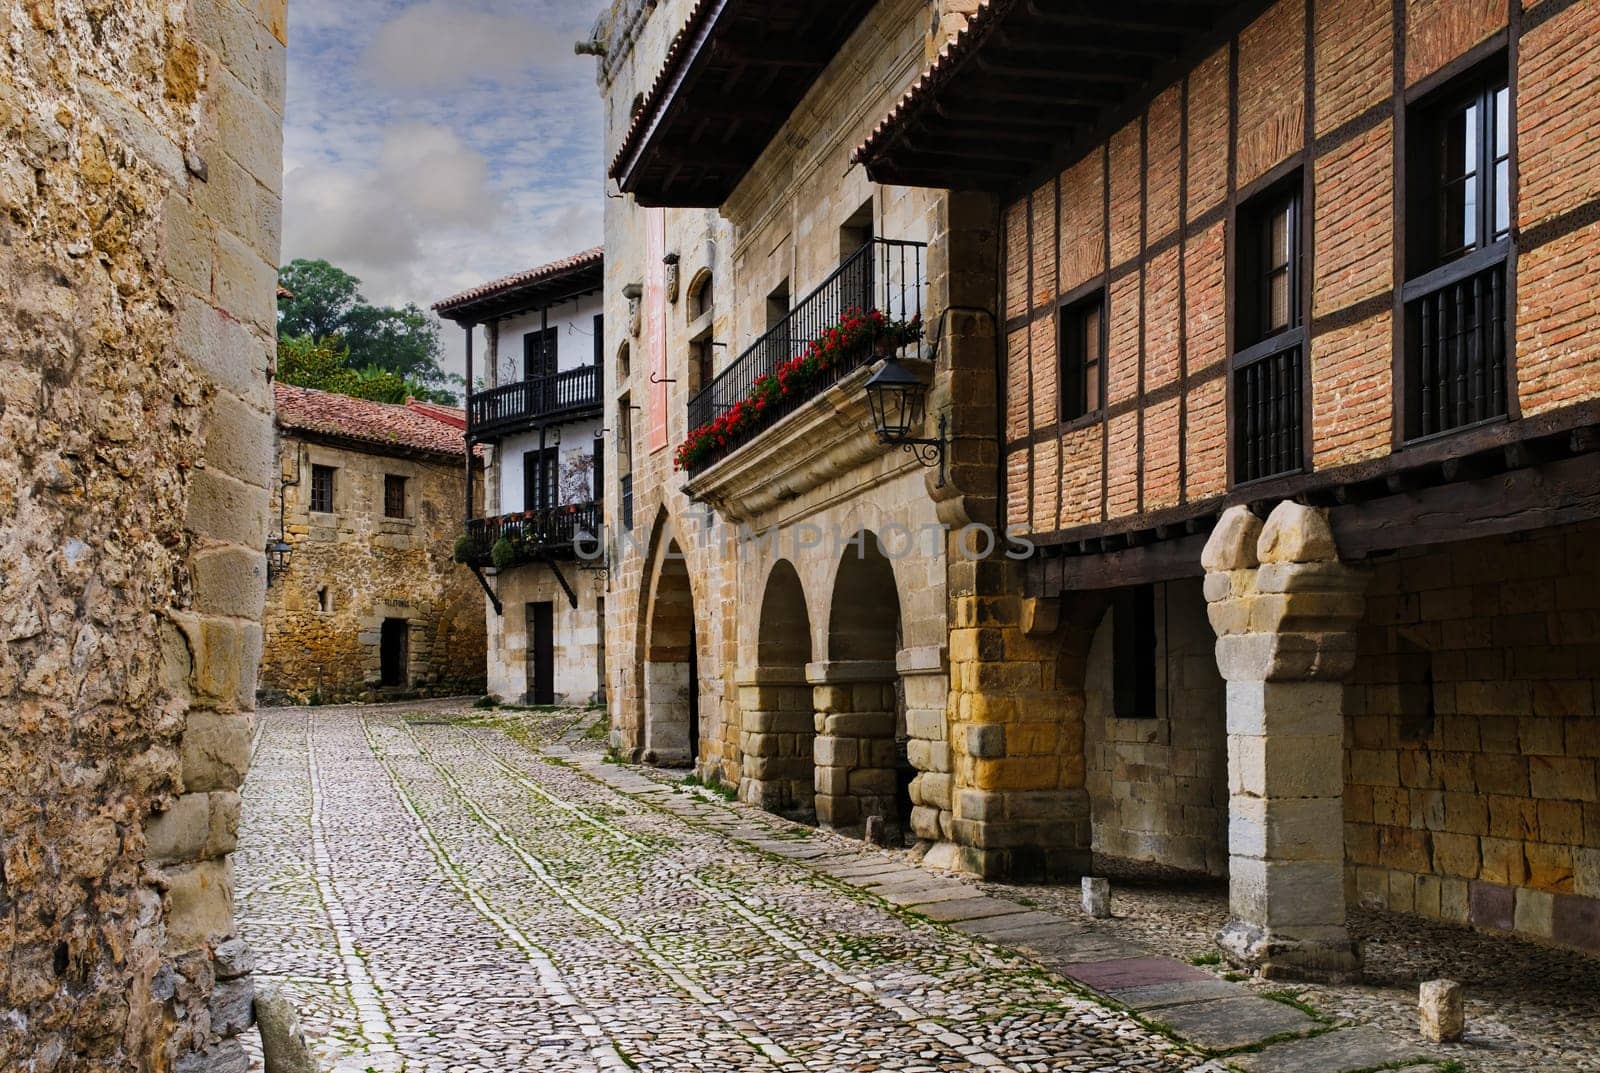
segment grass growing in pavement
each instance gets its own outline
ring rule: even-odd
[[[1286,1005],[1299,1010],[1316,1020],[1326,1023],[1328,1019],[1316,1009],[1301,998],[1301,993],[1296,991],[1278,989],[1280,990],[1264,990],[1258,993],[1260,997]]]
[[[1188,959],[1189,964],[1199,967],[1220,965],[1223,959],[1220,954],[1215,952],[1193,956]]]
[[[695,773],[691,773],[682,780],[681,785],[685,787],[699,788],[716,795],[728,801],[733,801],[737,799],[738,793],[737,788],[728,786],[720,778],[714,777],[708,780],[703,780]]]

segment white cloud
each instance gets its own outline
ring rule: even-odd
[[[409,8],[379,28],[362,57],[362,71],[376,86],[399,91],[436,91],[464,87],[479,79],[506,81],[574,59],[572,41],[548,23],[526,12],[506,14],[462,9],[462,5],[432,0]]]
[[[427,262],[435,247],[460,233],[485,235],[506,210],[506,200],[490,187],[488,159],[447,130],[432,126],[407,125],[388,129],[371,167],[318,163],[301,166],[286,176],[285,247],[297,256],[327,259],[362,278],[368,298],[381,302],[411,300],[431,283]]]

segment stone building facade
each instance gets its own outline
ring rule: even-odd
[[[236,1036],[251,1022],[250,958],[234,938],[230,860],[252,727],[272,466],[271,389],[286,25],[283,0],[93,3],[11,3],[0,20],[0,217],[7,257],[0,307],[0,609],[0,813],[6,972],[0,980],[0,1067],[8,1069],[187,1071],[245,1069]]]
[[[278,479],[271,504],[274,538],[281,534],[288,551],[284,566],[273,565],[267,589],[259,692],[266,703],[327,703],[412,696],[481,694],[485,685],[485,633],[481,612],[482,593],[468,569],[454,560],[463,496],[465,444],[463,411],[423,404],[391,405],[276,384]],[[482,484],[481,466],[474,464],[471,479]]]
[[[488,692],[503,701],[520,704],[595,704],[606,695],[604,516],[600,489],[605,473],[601,393],[606,351],[602,298],[604,253],[597,247],[504,279],[491,281],[434,305],[440,315],[463,326],[473,344],[483,342],[478,376],[468,396],[468,436],[487,463],[481,516],[468,521],[469,567],[484,579],[482,612],[486,617]]]
[[[968,366],[992,361],[992,330],[968,284],[993,275],[956,276],[952,263],[994,255],[994,220],[943,194],[876,187],[848,163],[849,151],[916,76],[940,40],[921,0],[775,8],[747,4],[714,17],[707,5],[617,3],[596,28],[612,174],[628,197],[608,201],[606,321],[611,347],[606,400],[608,496],[631,499],[631,524],[614,525],[607,626],[614,744],[651,763],[686,764],[738,788],[744,799],[854,832],[872,815],[932,842],[948,841],[950,768],[946,740],[948,531],[993,510],[993,487],[979,482],[981,453],[992,448],[992,388],[961,379]],[[877,441],[864,388],[873,368],[871,340],[841,350],[820,383],[775,405],[784,415],[701,458],[680,458],[679,446],[743,400],[757,381],[860,312],[922,328],[922,343],[885,345],[929,383],[927,431],[943,420],[954,438],[939,470]],[[721,63],[734,24],[753,19],[770,40],[804,41],[816,59]],[[694,122],[712,117],[730,122],[728,143],[714,152],[692,143]],[[763,86],[760,107],[744,107],[731,86]],[[944,357],[936,366],[924,354],[936,344]]]
[[[957,836],[1010,842],[1012,858],[1054,849],[989,818],[1080,821],[1080,810],[1038,813],[1036,788],[1054,772],[1084,773],[1089,821],[1077,849],[1229,876],[1234,919],[1220,939],[1230,958],[1271,973],[1346,975],[1360,966],[1344,927],[1346,904],[1359,903],[1600,951],[1600,904],[1594,876],[1597,731],[1593,538],[1598,495],[1596,306],[1578,251],[1597,240],[1594,168],[1571,148],[1600,136],[1593,5],[1292,0],[1138,16],[1117,35],[1094,20],[993,0],[854,154],[876,180],[987,193],[1003,223],[1000,356],[1005,514],[1041,551],[956,618],[953,710],[984,711],[957,734]],[[1114,67],[1045,64],[1044,55],[1080,46],[1122,55]],[[1032,703],[993,707],[985,683],[1026,683]],[[1203,614],[1217,637],[1213,659],[1198,644]]]
[[[643,519],[613,568],[614,738],[645,760],[698,763],[758,801],[835,823],[890,812],[887,748],[894,741],[896,801],[931,864],[1028,879],[1073,876],[1099,857],[1228,878],[1234,919],[1219,939],[1230,958],[1268,973],[1345,976],[1360,970],[1344,914],[1354,901],[1591,949],[1600,948],[1594,879],[1596,768],[1591,532],[1597,504],[1595,310],[1579,250],[1594,239],[1596,183],[1586,157],[1600,100],[1590,4],[1299,0],[1141,9],[1114,20],[1010,0],[953,5],[881,2],[836,5],[615,4],[596,29],[616,196],[608,202],[608,326],[622,344],[606,413]],[[945,482],[874,438],[860,364],[786,402],[756,384],[829,320],[824,290],[860,285],[831,273],[870,220],[870,238],[925,242],[920,295],[928,338],[897,356],[929,383],[922,439],[944,435]],[[882,536],[930,520],[948,528],[931,552],[899,556]],[[667,456],[702,424],[727,414],[709,450],[689,443],[685,478]],[[718,303],[680,308],[676,288],[709,271]],[[810,523],[837,545],[862,532],[864,553],[815,556]],[[1008,534],[969,554],[970,522]],[[757,395],[780,416],[733,413]]]

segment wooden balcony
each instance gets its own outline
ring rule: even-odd
[[[479,440],[505,435],[529,427],[598,414],[601,410],[601,376],[598,366],[588,365],[548,376],[525,379],[473,394],[470,399],[469,436]]]
[[[600,504],[590,502],[471,520],[467,525],[466,539],[469,561],[480,567],[508,565],[540,559],[573,558],[596,555],[600,547],[602,516]],[[503,539],[515,554],[513,563],[494,563],[493,550]]]

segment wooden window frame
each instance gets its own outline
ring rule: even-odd
[[[384,515],[387,520],[403,520],[407,518],[407,479],[404,475],[392,474],[384,474]]]
[[[1230,487],[1245,486],[1307,471],[1311,428],[1307,319],[1310,231],[1308,165],[1299,157],[1264,176],[1248,190],[1240,190],[1231,202],[1228,241],[1227,320],[1231,354],[1228,363],[1227,415],[1228,427],[1228,467]],[[1249,400],[1241,383],[1253,368],[1265,370],[1270,362],[1285,362],[1293,352],[1296,369],[1286,380],[1288,399],[1275,399],[1269,409],[1287,422],[1292,433],[1283,443],[1289,454],[1280,468],[1251,475],[1248,459],[1250,443],[1239,413]],[[1287,325],[1279,327],[1266,323],[1262,310],[1270,304],[1270,287],[1256,266],[1263,261],[1269,223],[1283,208],[1288,208]]]
[[[335,512],[336,476],[337,467],[312,464],[308,508],[311,513],[330,514]]]
[[[1105,411],[1109,308],[1109,295],[1104,283],[1096,283],[1085,293],[1081,293],[1059,305],[1057,314],[1058,364],[1058,424],[1067,429],[1090,425],[1103,420]],[[1088,346],[1085,321],[1090,312],[1098,312],[1097,355],[1092,361],[1087,357]],[[1098,371],[1095,397],[1091,400],[1087,382],[1090,368]]]
[[[551,376],[559,371],[559,326],[553,326],[540,329],[534,329],[523,334],[523,380],[531,380]],[[535,359],[540,367],[535,370]]]
[[[1430,442],[1519,417],[1515,347],[1517,186],[1518,182],[1516,90],[1509,47],[1498,39],[1456,61],[1431,82],[1414,88],[1404,101],[1402,249],[1396,259],[1405,279],[1397,290],[1394,419],[1396,449]],[[1473,241],[1448,254],[1441,252],[1436,203],[1442,200],[1437,138],[1442,122],[1472,104],[1479,107],[1474,165],[1477,184]],[[1478,413],[1481,397],[1458,419],[1442,428],[1434,413],[1440,381],[1428,379],[1425,370],[1431,363],[1439,374],[1438,357],[1429,360],[1427,346],[1462,337],[1472,357],[1462,361],[1462,375],[1476,376],[1476,363],[1466,372],[1467,361],[1487,363],[1480,382],[1491,400]],[[1470,286],[1489,291],[1483,305],[1468,297],[1475,325],[1499,315],[1501,329],[1431,338],[1426,310],[1455,287],[1464,294]],[[1501,183],[1497,170],[1505,162],[1506,229],[1495,227]],[[1500,93],[1505,93],[1506,156],[1496,154],[1500,122],[1497,106]]]

